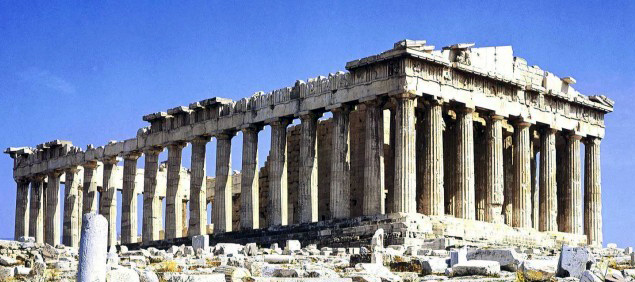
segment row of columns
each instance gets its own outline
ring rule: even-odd
[[[540,131],[540,180],[537,192],[540,199],[538,222],[532,218],[532,159],[530,123],[520,120],[514,123],[513,158],[508,160],[504,156],[503,116],[485,115],[485,134],[484,195],[479,195],[479,203],[484,203],[485,211],[478,219],[496,223],[504,222],[516,227],[531,228],[533,220],[540,231],[561,231],[589,235],[589,242],[601,242],[601,205],[599,151],[600,138],[587,137],[585,165],[585,225],[581,223],[580,136],[567,135],[564,182],[560,190],[556,178],[556,131],[548,128]],[[420,212],[433,216],[449,214],[466,219],[476,219],[474,129],[473,108],[459,107],[456,111],[456,123],[453,128],[446,128],[443,115],[443,101],[434,99],[424,101],[422,127],[415,118],[416,96],[408,94],[392,96],[395,107],[394,180],[390,211],[400,213]],[[165,239],[206,234],[206,200],[205,195],[206,145],[210,140],[210,136],[201,136],[191,140],[192,150],[190,188],[190,215],[187,234],[182,234],[184,218],[180,187],[181,154],[186,142],[168,144],[168,166],[166,200]],[[137,160],[143,153],[145,159],[142,236],[144,242],[158,240],[161,223],[161,200],[157,192],[158,157],[164,148],[154,147],[124,156],[122,243],[135,243],[137,233],[135,180]],[[18,196],[16,202],[16,237],[27,232],[39,240],[46,234],[46,243],[59,244],[59,215],[58,196],[60,171],[48,174],[48,186],[44,189],[43,175],[31,179],[30,219],[24,217],[28,200],[28,181],[18,180]],[[383,99],[364,100],[365,111],[363,215],[385,214],[383,135]],[[338,105],[328,109],[333,115],[330,197],[330,211],[333,218],[350,218],[350,119],[351,105]],[[318,220],[318,175],[317,132],[319,112],[300,113],[301,125],[299,188],[300,222],[314,222]],[[269,224],[274,225],[287,225],[288,200],[287,177],[287,128],[292,118],[278,118],[267,122],[271,127],[271,144],[269,164]],[[243,132],[240,229],[259,229],[258,134],[263,125],[250,125],[239,129]],[[215,195],[212,214],[215,232],[232,232],[231,140],[237,131],[225,131],[217,134]],[[65,209],[74,210],[64,224],[64,244],[78,245],[79,209],[74,207],[82,201],[84,213],[96,210],[97,181],[95,177],[96,161],[84,164],[84,186],[83,201],[72,197],[77,194],[76,168],[66,170],[67,191]],[[109,245],[116,244],[116,197],[113,173],[117,158],[104,158],[103,188],[99,210],[109,221]],[[416,130],[423,130],[422,185],[417,185]],[[513,167],[513,184],[507,187],[504,175],[509,165]],[[444,131],[455,130],[452,142],[444,145]],[[46,223],[42,224],[43,190],[46,190]],[[444,183],[444,179],[451,179],[453,183]]]

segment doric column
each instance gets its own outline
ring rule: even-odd
[[[98,181],[96,173],[98,164],[97,161],[90,161],[83,165],[84,170],[83,191],[84,194],[83,199],[83,209],[82,214],[89,213],[96,213],[98,209],[97,206]]]
[[[136,243],[137,241],[137,196],[135,184],[135,181],[137,169],[137,161],[141,154],[137,152],[133,152],[124,156],[123,182],[122,191],[122,204],[121,227],[121,244]]]
[[[142,227],[142,241],[145,243],[158,240],[160,239],[159,234],[162,224],[162,201],[158,195],[157,186],[157,178],[159,167],[158,157],[164,148],[156,147],[144,149],[144,157],[145,161],[144,168],[143,216]]]
[[[79,247],[79,237],[80,231],[78,218],[82,215],[80,215],[78,199],[79,181],[79,176],[78,174],[79,170],[76,165],[65,170],[65,185],[64,208],[63,231],[63,244],[72,247]]]
[[[317,132],[318,120],[322,113],[310,112],[300,114],[301,124],[299,166],[298,200],[300,210],[299,223],[314,222],[318,221],[318,166],[317,143]]]
[[[581,172],[580,147],[581,136],[573,134],[566,135],[566,144],[564,160],[564,177],[565,175],[564,184],[563,213],[564,217],[562,221],[564,225],[562,231],[575,234],[582,234],[583,231],[582,224]]]
[[[113,246],[117,244],[116,220],[117,206],[116,179],[117,181],[116,173],[115,171],[117,166],[118,160],[116,157],[108,157],[102,160],[104,166],[103,171],[103,181],[102,192],[100,198],[100,206],[99,211],[108,221],[109,226],[108,239],[108,245]]]
[[[332,145],[331,154],[330,204],[329,206],[333,219],[349,218],[351,213],[350,206],[350,118],[351,107],[346,105],[342,105],[338,107],[331,109],[333,116]]]
[[[17,186],[16,195],[15,218],[14,239],[16,240],[23,236],[28,236],[29,226],[29,188],[30,180],[26,178],[16,179]]]
[[[383,116],[382,103],[377,99],[364,102],[366,108],[365,153],[364,176],[364,184],[363,215],[373,215],[385,213],[384,192],[385,185],[384,180],[383,139],[384,135],[383,128]]]
[[[187,144],[183,142],[176,142],[168,145],[167,183],[166,196],[165,227],[165,239],[179,238],[182,237],[183,226],[182,217],[182,194],[180,181],[181,179],[180,174],[181,168],[182,150]]]
[[[46,208],[45,217],[46,215],[45,224],[45,242],[52,246],[57,246],[60,242],[60,207],[59,200],[60,178],[61,172],[59,171],[48,172],[48,184],[46,190]]]
[[[37,243],[44,243],[44,181],[45,175],[34,175],[31,184],[31,195],[29,217],[29,236],[34,237]]]
[[[423,183],[421,199],[424,214],[429,215],[444,215],[444,208],[444,148],[443,137],[444,123],[442,113],[442,101],[434,99],[426,102],[426,106],[424,110],[423,128],[424,132],[423,145]]]
[[[474,163],[474,142],[473,137],[474,133],[473,124],[473,114],[474,109],[470,108],[457,109],[457,156],[456,167],[457,171],[456,178],[456,189],[455,216],[459,218],[470,219],[475,219],[475,186]]]
[[[514,150],[513,137],[511,132],[505,131],[503,134],[504,137],[503,142],[503,159],[504,181],[504,185],[503,214],[504,224],[511,226],[512,224],[513,210],[512,205],[513,207],[514,175]]]
[[[232,184],[230,172],[231,172],[231,139],[236,133],[232,131],[228,131],[216,135],[217,141],[216,164],[215,192],[213,206],[212,204],[213,214],[214,233],[231,232],[232,230]]]
[[[539,231],[558,231],[557,218],[557,195],[556,172],[556,130],[551,128],[544,128],[541,132],[540,140],[541,144],[539,176],[539,195],[540,203],[539,208],[540,212],[539,219]]]
[[[456,175],[456,135],[456,121],[449,115],[448,118],[444,120],[446,126],[443,134],[444,146],[443,150],[444,160],[444,193],[445,215],[455,216],[455,207]]]
[[[287,127],[290,122],[288,119],[278,119],[271,122],[271,146],[269,160],[269,205],[270,211],[268,220],[269,225],[287,225],[288,218],[287,161]]]
[[[531,199],[530,158],[530,145],[529,122],[519,121],[514,124],[514,178],[513,201],[513,215],[512,226],[528,228],[532,227],[531,220]]]
[[[412,213],[416,213],[416,161],[415,140],[416,136],[415,125],[415,96],[408,93],[394,96],[396,104],[395,127],[395,142],[394,146],[395,150],[394,201],[393,212]]]
[[[242,159],[241,184],[241,195],[240,224],[241,230],[260,229],[259,221],[260,217],[259,212],[259,185],[258,162],[258,133],[263,127],[259,125],[251,125],[242,129],[243,136]]]
[[[206,136],[201,136],[194,138],[191,142],[192,146],[191,161],[190,188],[189,217],[188,237],[206,234],[207,225],[206,198],[206,144],[210,141],[210,137]]]
[[[485,221],[493,223],[503,223],[503,216],[502,211],[504,195],[504,180],[503,149],[502,116],[492,114],[487,117],[486,132],[486,140],[487,144],[486,153],[485,175],[486,179],[485,195],[486,206]]]
[[[600,145],[601,139],[596,137],[587,137],[585,144],[585,168],[584,197],[584,205],[585,209],[584,214],[584,234],[587,236],[588,244],[593,245],[601,246],[603,241],[602,230],[602,213],[601,190],[601,176],[600,153]]]

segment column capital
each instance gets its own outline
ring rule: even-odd
[[[322,112],[316,111],[304,111],[297,114],[302,121],[309,120],[315,120],[319,119],[322,115]]]
[[[234,130],[225,130],[215,134],[214,137],[218,140],[223,140],[230,139],[236,135],[236,131]]]
[[[488,120],[491,121],[504,120],[505,117],[501,115],[495,113],[495,112],[491,112],[483,116]]]
[[[79,171],[79,167],[77,166],[71,166],[67,168],[66,167],[65,172],[76,173]]]
[[[137,160],[142,154],[141,152],[137,151],[132,151],[124,154],[123,156],[125,160]]]
[[[172,142],[167,145],[168,149],[182,149],[187,146],[187,142],[183,141],[176,141]]]
[[[45,174],[34,174],[29,177],[31,177],[33,181],[37,181],[39,182],[43,181],[46,176]]]
[[[159,155],[164,149],[164,147],[156,146],[153,146],[149,147],[143,148],[143,153],[146,155]]]
[[[418,97],[420,97],[414,93],[407,91],[403,92],[399,92],[391,93],[388,95],[392,98],[399,99],[414,99]]]
[[[120,161],[117,158],[117,156],[105,156],[100,160],[105,164],[111,164],[115,165]]]
[[[359,102],[364,104],[367,107],[382,107],[386,102],[384,98],[380,96],[376,96],[372,97],[366,97],[359,100]]]
[[[202,136],[197,136],[193,138],[190,142],[190,143],[195,144],[199,144],[204,143],[202,144],[208,143],[211,139],[211,137],[210,136],[200,135]]]
[[[585,145],[600,145],[602,138],[594,136],[587,136],[583,141]]]
[[[263,125],[261,124],[246,124],[248,125],[243,125],[240,129],[240,131],[244,133],[249,132],[254,132],[256,133],[262,130],[263,129]]]
[[[524,119],[516,119],[518,120],[514,120],[513,123],[514,128],[525,128],[531,126],[531,123]]]
[[[21,177],[17,177],[13,179],[19,184],[25,184],[31,182],[32,176],[23,176]]]
[[[274,118],[267,121],[267,123],[271,125],[272,126],[282,126],[286,127],[287,126],[291,123],[292,119],[288,117],[281,117],[277,118]]]
[[[574,140],[581,140],[582,138],[582,136],[577,134],[574,132],[570,132],[565,135],[567,139]]]
[[[559,131],[558,129],[551,126],[544,126],[542,127],[541,127],[537,130],[541,133],[557,133]]]
[[[60,176],[63,172],[62,170],[56,170],[58,169],[47,172],[47,175],[50,177],[54,177],[56,178]]]
[[[352,105],[346,104],[337,104],[326,107],[326,110],[334,113],[337,112],[348,112],[352,111],[353,107]]]
[[[421,97],[421,101],[427,106],[438,106],[442,105],[447,102],[441,97],[433,97],[428,99],[422,98]]]
[[[93,161],[88,161],[81,165],[85,168],[91,169],[95,169],[98,165],[98,162],[95,160],[91,160]]]

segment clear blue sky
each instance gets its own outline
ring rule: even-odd
[[[603,202],[605,242],[615,242],[621,245],[635,245],[635,228],[633,178],[635,174],[635,146],[632,138],[635,131],[635,54],[635,3],[631,1],[551,1],[506,2],[462,1],[458,3],[407,1],[322,1],[291,3],[271,1],[267,4],[242,2],[228,5],[216,2],[157,5],[155,1],[138,1],[134,4],[110,5],[103,1],[64,3],[49,1],[1,1],[0,9],[0,147],[31,146],[54,139],[66,139],[83,148],[88,144],[104,145],[110,140],[121,140],[134,137],[138,128],[147,125],[140,119],[143,115],[215,96],[239,99],[260,90],[266,91],[290,85],[296,80],[343,70],[346,62],[391,48],[393,43],[404,38],[423,39],[438,47],[461,42],[476,42],[477,46],[513,45],[516,56],[561,76],[574,76],[577,80],[576,88],[586,94],[604,93],[616,101],[615,112],[606,117],[606,137],[602,144]],[[0,160],[0,238],[13,237],[15,184],[12,178],[12,160],[4,155]],[[261,159],[268,153],[268,140],[262,140]],[[213,141],[207,169],[213,175]],[[239,164],[239,153],[234,153],[234,164]],[[189,167],[187,151],[183,163]],[[237,137],[233,144],[240,149]]]

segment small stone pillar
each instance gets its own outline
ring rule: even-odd
[[[107,268],[106,263],[107,254],[108,230],[109,229],[108,222],[103,216],[93,213],[88,213],[83,216],[81,239],[79,251],[79,257],[77,277],[78,282],[106,282],[106,272]]]
[[[89,213],[97,213],[97,194],[98,180],[96,176],[97,167],[98,165],[97,161],[89,161],[83,165],[84,170],[83,193],[84,193],[83,200],[83,209],[82,214]]]
[[[64,209],[63,244],[72,247],[79,247],[79,234],[80,234],[78,217],[80,217],[79,205],[78,201],[79,179],[78,175],[79,169],[75,166],[68,168],[65,172],[65,194]]]
[[[456,146],[457,150],[456,174],[455,217],[475,220],[475,185],[474,162],[474,142],[473,138],[474,134],[473,115],[474,109],[466,107],[457,110],[457,142]]]
[[[383,140],[384,136],[383,125],[383,112],[382,107],[383,103],[378,99],[364,101],[366,108],[365,152],[364,173],[364,184],[363,215],[376,215],[385,213],[384,174]]]
[[[188,233],[188,237],[192,237],[196,235],[204,235],[207,233],[206,228],[207,223],[206,200],[206,144],[210,141],[210,137],[206,136],[199,136],[192,140],[190,187],[190,201],[189,205],[190,215]]]
[[[241,195],[240,226],[241,230],[260,229],[259,218],[260,220],[259,210],[260,200],[259,189],[258,158],[258,134],[262,127],[258,125],[251,125],[242,129],[243,136],[242,159],[241,184]]]
[[[124,156],[123,186],[122,187],[122,204],[121,227],[121,244],[136,243],[137,241],[137,196],[135,184],[135,181],[137,169],[137,161],[141,154],[138,152],[133,152]]]
[[[214,225],[214,233],[231,232],[232,230],[232,192],[231,165],[231,139],[236,133],[232,131],[227,131],[217,135],[216,167],[215,190],[214,201],[212,205],[213,213],[213,217],[212,221]]]
[[[46,190],[46,208],[45,217],[46,215],[45,224],[45,242],[52,246],[56,246],[60,244],[60,207],[59,200],[60,178],[61,172],[59,171],[48,172],[48,184]]]
[[[329,207],[333,218],[338,219],[350,217],[350,150],[350,115],[351,107],[346,105],[341,105],[338,107],[331,109],[333,116],[332,144],[331,155],[330,203]]]
[[[144,150],[145,161],[144,168],[144,182],[143,205],[142,238],[143,243],[159,240],[160,238],[159,234],[162,224],[162,202],[157,191],[157,178],[159,167],[158,156],[164,149],[160,147],[152,147]]]
[[[308,112],[300,114],[301,124],[299,166],[298,200],[300,210],[299,223],[316,222],[318,219],[318,166],[317,143],[317,132],[318,120],[321,114],[314,112]]]
[[[44,243],[44,182],[45,176],[43,175],[37,174],[33,176],[31,184],[31,195],[29,217],[29,236],[34,237],[37,243]]]
[[[427,215],[444,215],[445,211],[444,186],[444,145],[443,138],[444,122],[442,114],[442,100],[434,99],[427,102],[424,111],[423,127],[424,133],[423,148],[424,152],[423,161],[424,159],[423,188],[422,198],[423,204],[423,213]]]
[[[28,236],[29,226],[29,187],[30,181],[26,178],[20,178],[16,180],[17,186],[16,195],[15,218],[14,239],[16,240],[23,236]]]
[[[116,230],[117,196],[115,182],[117,179],[115,171],[119,160],[115,157],[107,157],[102,160],[104,165],[103,174],[103,186],[100,198],[100,207],[99,211],[108,221],[109,230],[108,233],[108,246],[115,246],[117,243],[117,234]]]
[[[585,209],[584,214],[584,232],[587,236],[588,244],[597,246],[601,246],[603,241],[602,226],[602,212],[601,189],[601,176],[600,153],[600,145],[601,139],[596,137],[587,137],[585,144],[585,163],[584,204]]]
[[[558,231],[557,218],[557,193],[556,170],[556,130],[552,128],[544,128],[541,132],[540,142],[541,142],[540,162],[539,193],[540,204],[539,229],[541,231]]]
[[[269,207],[270,209],[268,223],[273,226],[278,225],[287,225],[288,219],[288,195],[287,172],[287,127],[290,122],[288,119],[276,119],[270,123],[271,127],[271,146],[269,160]]]
[[[487,117],[486,134],[486,141],[487,145],[486,152],[485,179],[486,177],[485,198],[486,204],[485,221],[493,223],[503,223],[502,209],[504,196],[503,149],[502,116],[492,114]]]
[[[183,148],[187,145],[183,142],[176,142],[168,145],[167,183],[166,196],[165,227],[165,239],[182,238],[183,225],[182,218],[182,193],[180,190],[180,177],[182,153]]]

